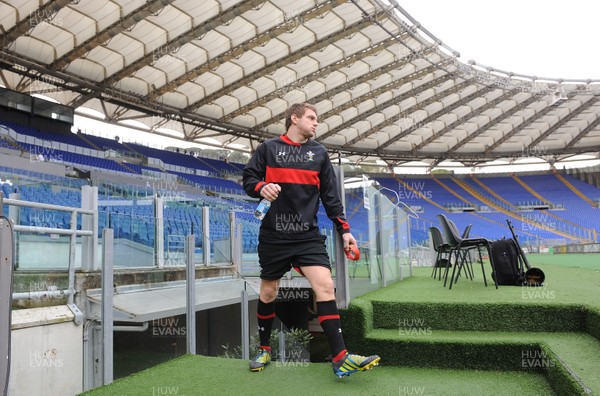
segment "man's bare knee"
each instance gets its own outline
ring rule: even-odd
[[[264,281],[264,279],[261,283],[260,294],[260,300],[264,302],[264,303],[268,303],[272,302],[276,299],[277,295],[278,285],[278,281]]]

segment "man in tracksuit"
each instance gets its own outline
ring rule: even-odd
[[[311,139],[315,136],[317,124],[316,108],[311,104],[293,104],[286,112],[286,134],[266,141],[259,146],[246,166],[243,175],[243,186],[249,196],[269,200],[272,204],[263,220],[259,234],[258,254],[261,271],[261,284],[257,312],[260,342],[260,349],[257,355],[250,363],[251,371],[261,371],[270,361],[270,336],[274,315],[274,305],[280,278],[293,267],[308,279],[315,294],[319,321],[328,339],[332,353],[334,373],[340,377],[371,368],[379,363],[380,357],[375,355],[367,357],[347,353],[341,332],[340,319],[336,303],[329,259],[325,244],[325,236],[320,234],[317,222],[317,213],[320,199],[328,215],[342,236],[345,251],[357,244],[344,215],[344,209],[339,198],[335,174],[325,147]]]

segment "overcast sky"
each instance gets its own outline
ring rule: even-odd
[[[398,0],[398,4],[432,33],[453,49],[461,53],[460,60],[465,63],[472,59],[481,64],[506,71],[533,76],[572,79],[600,79],[600,54],[597,41],[600,37],[600,2],[593,0],[548,1],[532,0],[505,0],[501,2],[492,2],[469,0],[436,1],[414,0]]]

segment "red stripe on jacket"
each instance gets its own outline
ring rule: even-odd
[[[320,188],[319,172],[310,170],[287,168],[276,168],[267,166],[265,178],[266,183],[287,183],[311,185],[315,185]]]
[[[341,224],[343,229],[345,230],[349,230],[350,228],[348,222],[339,217],[337,217],[337,219],[340,223]]]
[[[262,181],[258,183],[257,183],[254,189],[257,193],[259,191],[262,186],[268,184]]]

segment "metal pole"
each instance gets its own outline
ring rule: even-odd
[[[73,304],[74,279],[75,275],[75,269],[76,247],[76,240],[77,236],[74,231],[76,231],[77,227],[77,213],[72,211],[71,216],[71,229],[73,232],[70,236],[69,254],[68,271],[69,278],[68,281],[68,288],[71,292],[68,298],[68,303]]]
[[[210,238],[210,215],[208,206],[204,206],[202,209],[202,237],[203,245],[202,243],[203,249],[203,262],[205,266],[210,266],[210,255],[211,251]]]
[[[186,349],[188,354],[196,354],[196,331],[195,308],[195,273],[194,252],[195,248],[193,235],[187,235],[185,244],[186,260],[186,314]]]
[[[408,253],[409,272],[409,276],[412,277],[413,276],[412,267],[412,252],[411,231],[411,216],[407,216],[407,239],[408,249],[409,255]]]
[[[229,212],[230,242],[230,256],[229,258],[231,263],[235,266],[235,262],[236,262],[235,258],[236,246],[238,241],[236,239],[236,221],[235,214],[234,210]]]
[[[102,302],[101,313],[102,335],[102,349],[103,386],[113,382],[113,279],[114,257],[113,245],[114,229],[103,228],[103,253],[102,276]]]
[[[20,225],[20,216],[22,212],[21,207],[13,205],[8,205],[8,218],[12,221],[13,233],[14,231],[14,225]],[[20,235],[16,231],[13,235],[13,240],[14,264],[15,262],[14,270],[18,270],[19,260],[18,250],[19,242]],[[9,199],[20,200],[20,193],[11,193],[8,197]],[[3,206],[0,209],[0,215],[3,210],[4,202],[0,201],[0,206]]]
[[[163,200],[156,195],[154,198],[155,226],[155,265],[159,268],[164,267],[164,217]]]
[[[385,269],[386,263],[384,252],[383,237],[385,220],[383,214],[383,207],[385,203],[386,198],[381,192],[377,192],[378,196],[378,203],[376,215],[378,219],[377,220],[377,224],[379,224],[379,228],[376,237],[376,242],[378,249],[377,254],[380,258],[379,262],[381,263],[380,273],[382,282],[382,287],[387,287],[386,273]]]
[[[14,266],[13,259],[13,239],[14,235],[11,222],[5,217],[0,217],[0,324],[0,389],[3,395],[7,395],[8,391],[9,375],[10,373],[11,333],[12,297],[13,283],[13,270]]]
[[[235,269],[238,274],[242,274],[243,250],[242,235],[243,237],[242,228],[242,224],[236,224],[236,240],[235,247],[233,264]]]
[[[69,252],[68,275],[68,289],[70,292],[67,301],[67,305],[75,315],[74,322],[77,326],[83,323],[83,314],[74,302],[75,288],[75,267],[76,253],[77,231],[77,212],[73,211],[71,214],[71,219]]]
[[[91,215],[82,215],[82,230],[93,230],[92,237],[82,237],[82,270],[93,270],[97,268],[98,231],[98,192],[97,187],[87,186],[83,186],[81,193],[81,208],[85,210],[91,210],[95,213]]]
[[[21,211],[19,206],[11,205],[8,208],[8,215],[9,219],[13,221],[13,224],[20,224],[20,215]],[[20,194],[18,193],[11,193],[13,194],[9,194],[8,198],[10,199],[19,200],[20,198]]]
[[[279,333],[279,357],[278,361],[283,363],[286,361],[285,340],[286,336],[285,333],[282,328]]]
[[[398,271],[398,279],[401,280],[403,279],[402,266],[402,262],[401,229],[401,218],[400,216],[404,213],[396,206],[394,213],[394,219],[396,224],[395,243],[396,245],[395,258],[397,265]]]
[[[244,288],[241,292],[241,338],[242,360],[248,360],[250,355],[249,352],[249,313],[248,298],[248,294],[245,288],[246,284],[244,281]]]
[[[334,226],[334,258],[336,273],[335,281],[336,289],[336,301],[339,308],[347,308],[350,302],[349,279],[347,260],[343,247],[343,243],[341,235],[338,233],[336,228]],[[334,166],[334,171],[336,175],[337,182],[337,186],[341,202],[345,209],[344,171],[342,167],[338,166]]]

